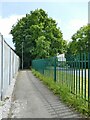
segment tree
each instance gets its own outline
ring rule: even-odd
[[[68,56],[73,55],[77,55],[79,53],[85,53],[83,52],[87,53],[88,51],[89,46],[88,45],[90,36],[89,32],[90,34],[90,25],[88,25],[81,27],[72,37],[72,41],[68,44],[67,55],[70,55]]]
[[[13,42],[15,45],[16,53],[21,57],[22,42],[23,42],[24,56],[24,67],[26,67],[30,66],[31,60],[37,58],[43,58],[47,57],[54,56],[58,53],[62,53],[66,51],[66,44],[65,40],[63,40],[62,34],[60,28],[57,28],[57,26],[56,21],[49,17],[48,16],[48,15],[44,10],[40,9],[36,9],[35,11],[31,11],[30,14],[26,14],[26,17],[24,17],[18,21],[16,25],[13,25],[11,32],[11,33],[13,37]]]
[[[44,58],[49,56],[49,52],[48,52],[50,48],[50,42],[48,40],[46,43],[45,38],[44,36],[42,36],[38,37],[38,40],[36,42],[36,54],[38,55],[37,58]]]

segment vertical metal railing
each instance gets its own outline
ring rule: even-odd
[[[56,83],[56,56],[54,59],[54,80]]]
[[[89,110],[90,112],[90,52],[88,55],[88,102],[89,104],[88,103]]]
[[[76,98],[79,97],[83,98],[84,100],[88,101],[88,105],[90,109],[90,53],[83,53],[79,54],[75,56],[69,56],[65,59],[67,60],[65,62],[63,57],[59,62],[57,58],[56,60],[56,57],[45,59],[33,60],[33,62],[31,63],[33,63],[32,67],[38,71],[42,69],[46,72],[45,73],[44,75],[46,75],[48,77],[54,78],[55,82],[56,82],[56,81],[61,83],[62,84],[66,84],[70,91],[72,93],[76,95]],[[44,65],[45,63],[46,60],[46,65]],[[44,66],[43,68],[41,67]]]

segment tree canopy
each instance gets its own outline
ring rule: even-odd
[[[31,11],[30,14],[26,14],[26,17],[21,18],[23,19],[18,20],[17,24],[12,26],[11,35],[12,33],[13,38],[13,42],[15,45],[16,52],[20,57],[21,59],[22,53],[22,43],[23,41],[24,58],[24,67],[26,67],[30,66],[30,63],[32,59],[39,58],[44,58],[52,56],[54,56],[58,53],[64,53],[66,50],[66,44],[67,44],[65,40],[63,40],[62,32],[61,32],[60,28],[57,27],[57,23],[56,22],[53,18],[49,17],[48,16],[48,15],[44,10],[40,9],[36,9],[35,11]]]
[[[79,53],[85,53],[83,52],[87,53],[88,51],[88,49],[90,45],[89,43],[90,39],[90,25],[87,25],[82,27],[72,36],[72,40],[73,41],[69,42],[67,50],[67,55],[75,55]]]

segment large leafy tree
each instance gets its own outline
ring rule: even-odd
[[[90,48],[89,46],[90,46],[89,42],[90,44],[90,25],[87,25],[82,27],[72,36],[72,41],[68,44],[67,55],[70,55],[68,56],[73,55],[77,55],[79,53],[85,53],[83,52],[87,53],[88,52],[88,48]]]
[[[22,55],[21,53],[22,47],[22,43],[23,41],[24,58],[24,66],[26,67],[30,66],[30,63],[32,59],[39,58],[44,58],[52,56],[54,56],[58,53],[62,53],[66,51],[66,42],[67,41],[63,40],[62,34],[60,28],[57,27],[56,21],[49,17],[48,16],[48,15],[44,10],[40,9],[36,9],[35,11],[31,11],[30,14],[26,14],[26,17],[24,17],[17,22],[17,24],[12,27],[11,33],[13,37],[13,41],[15,45],[16,51],[17,53],[20,57],[20,59]]]

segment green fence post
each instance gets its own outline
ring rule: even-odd
[[[84,53],[84,67],[85,73],[84,74],[85,78],[84,85],[84,96],[86,100],[86,53]]]
[[[88,53],[88,108],[90,112],[90,53]]]
[[[80,65],[81,67],[80,63],[81,65],[80,55],[79,53],[79,96],[80,94],[80,85],[81,87],[80,82],[81,84],[80,79],[80,67],[81,69]]]
[[[75,65],[76,62],[74,57],[74,95],[75,93],[75,67],[76,63]]]
[[[83,76],[83,66],[84,68],[83,63],[83,52],[81,55],[81,69],[82,73],[81,74],[82,78],[81,91],[81,95],[83,99],[83,81],[84,83]]]
[[[54,57],[54,80],[56,83],[56,57]]]
[[[76,83],[75,89],[76,87],[76,98],[77,96],[78,83],[77,72],[78,67],[77,69],[78,65],[78,62],[77,57],[76,55],[76,81],[75,85]]]

